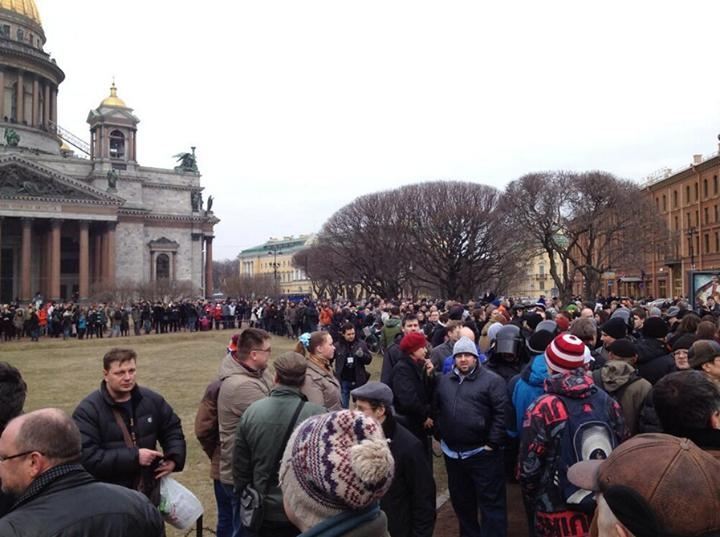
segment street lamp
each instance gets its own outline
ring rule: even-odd
[[[277,256],[282,254],[282,252],[277,245],[273,245],[269,246],[265,246],[268,251],[268,255],[273,255],[273,262],[270,264],[273,269],[273,277],[275,292],[277,295],[278,285],[278,269],[280,265],[277,261]]]
[[[691,270],[695,271],[694,252],[694,236],[698,234],[698,230],[694,227],[690,227],[687,231],[686,234],[689,240],[689,252],[691,260]]]

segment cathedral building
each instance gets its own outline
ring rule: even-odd
[[[119,286],[143,286],[153,282],[185,284],[196,294],[212,295],[212,246],[214,225],[219,221],[211,211],[211,199],[205,209],[194,149],[177,156],[179,165],[174,169],[157,169],[138,164],[138,117],[120,97],[113,82],[109,96],[88,113],[89,144],[58,125],[58,92],[65,75],[56,62],[44,49],[46,39],[34,0],[0,0],[0,191],[0,303],[18,298],[26,302],[38,293],[51,300],[75,299],[88,300],[100,291],[111,292]]]

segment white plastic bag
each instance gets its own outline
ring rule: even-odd
[[[170,477],[163,477],[160,484],[160,491],[161,499],[158,507],[165,521],[174,527],[183,530],[188,530],[203,513],[203,508],[201,503],[198,499],[191,491],[174,479]]]

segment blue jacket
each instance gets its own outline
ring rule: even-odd
[[[519,429],[522,424],[525,413],[528,408],[538,397],[544,393],[544,382],[549,376],[544,354],[540,354],[535,356],[522,372],[509,383],[508,388],[514,412],[514,416],[509,418],[507,425],[508,433],[511,437],[517,437],[519,434]],[[513,417],[515,421],[511,422]]]
[[[500,376],[483,366],[477,365],[474,371],[462,378],[455,371],[439,378],[436,393],[437,419],[440,437],[451,450],[459,452],[470,451],[486,445],[497,448],[503,445],[505,440],[505,415],[507,404],[506,382]]]

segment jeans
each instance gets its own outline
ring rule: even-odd
[[[239,495],[235,494],[233,485],[230,485],[222,483],[221,485],[224,490],[226,495],[230,498],[232,514],[232,537],[243,537],[243,530],[240,519],[240,501]]]
[[[502,451],[496,450],[489,452],[485,451],[464,460],[457,460],[444,456],[448,475],[448,485],[452,504],[459,522],[461,537],[506,537],[507,530],[506,490]],[[480,510],[482,519],[482,527],[478,522],[478,506]]]
[[[356,382],[343,380],[341,382],[341,405],[343,409],[349,409],[350,393],[351,390],[357,387]]]
[[[229,496],[223,484],[218,480],[214,480],[214,490],[217,507],[217,524],[216,531],[217,537],[232,537],[233,533],[233,512],[231,496]]]

